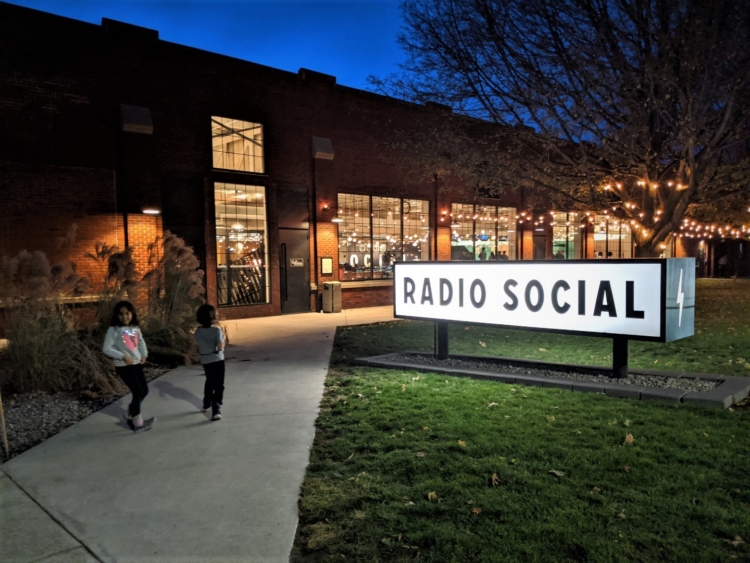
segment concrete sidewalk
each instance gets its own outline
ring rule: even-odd
[[[213,423],[200,409],[204,377],[200,366],[180,367],[149,383],[150,393],[143,405],[144,416],[158,416],[152,431],[135,435],[122,425],[129,395],[0,466],[0,558],[4,563],[75,562],[282,562],[288,561],[296,529],[298,492],[306,470],[336,326],[393,320],[391,306],[346,311],[336,314],[305,314],[228,322],[227,370],[223,420]]]

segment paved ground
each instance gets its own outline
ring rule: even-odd
[[[135,436],[121,424],[129,395],[0,466],[0,559],[3,563],[60,562],[176,563],[283,562],[288,561],[297,523],[297,495],[306,470],[336,326],[392,320],[392,307],[379,307],[332,314],[306,314],[228,322],[231,345],[228,349],[224,420],[215,423],[199,410],[204,378],[200,366],[178,368],[150,383],[150,394],[144,402],[144,416],[158,416],[153,430]]]

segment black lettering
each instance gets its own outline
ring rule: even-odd
[[[429,278],[425,278],[422,291],[421,304],[428,302],[432,305],[434,304],[433,301],[431,286]]]
[[[464,280],[462,279],[463,278],[459,279],[459,307],[463,307],[464,303],[464,297],[463,284]]]
[[[504,287],[505,292],[507,296],[511,299],[511,301],[503,305],[507,310],[512,311],[516,309],[518,305],[518,300],[515,294],[509,289],[518,285],[516,281],[512,279],[510,279],[505,282]]]
[[[484,305],[486,297],[486,290],[484,285],[481,280],[474,280],[471,285],[470,292],[470,298],[472,303],[475,308],[480,308]],[[481,296],[479,300],[475,300],[475,289],[478,287],[481,291]]]
[[[404,303],[407,303],[410,298],[412,304],[415,303],[413,295],[415,291],[415,285],[414,280],[408,277],[404,277]]]
[[[561,306],[558,301],[558,292],[561,288],[565,291],[569,290],[570,288],[569,284],[563,280],[558,280],[554,285],[552,291],[552,301],[553,307],[557,313],[564,314],[570,309],[570,305],[566,302],[565,304]]]
[[[450,304],[452,297],[453,292],[452,285],[449,280],[444,278],[440,278],[440,305],[442,306]],[[444,289],[447,290],[447,297],[445,297]]]
[[[578,315],[585,315],[585,287],[586,283],[585,280],[578,280]]]
[[[601,281],[597,295],[593,316],[601,316],[602,312],[607,311],[610,317],[617,317],[615,304],[610,282],[608,281]],[[606,305],[605,302],[605,297],[606,299]]]
[[[634,308],[634,281],[626,281],[626,318],[633,318],[644,319],[644,311],[636,311]]]
[[[544,301],[544,294],[542,286],[540,282],[536,280],[532,280],[526,285],[525,296],[525,301],[527,306],[530,311],[534,312],[538,312],[542,308]],[[536,287],[538,294],[538,300],[536,304],[532,304],[531,299],[531,289]]]

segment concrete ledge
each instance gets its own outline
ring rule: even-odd
[[[620,385],[605,385],[605,394],[608,396],[613,397],[635,399],[641,399],[641,394],[644,389],[643,387]]]
[[[430,364],[414,364],[389,360],[396,355],[431,355],[431,352],[417,351],[408,352],[391,353],[353,360],[354,364],[391,369],[402,369],[495,381],[511,384],[564,389],[580,392],[602,393],[610,397],[644,400],[660,400],[677,403],[681,402],[705,406],[726,408],[750,396],[750,378],[727,376],[689,372],[668,372],[660,370],[630,370],[632,374],[691,379],[698,379],[716,382],[717,386],[709,392],[691,393],[682,390],[588,382],[583,382],[532,375],[516,374],[456,367],[442,367]],[[492,363],[509,362],[518,365],[541,366],[547,368],[555,367],[565,371],[575,371],[580,367],[582,371],[608,370],[598,367],[520,360],[510,358],[467,355],[450,355],[454,359],[462,359]]]
[[[746,398],[750,392],[750,378],[726,376],[720,384],[710,391],[703,393],[688,393],[682,399],[683,402],[697,405],[708,406],[719,406],[726,408]]]
[[[661,400],[674,402],[678,403],[682,401],[682,399],[688,392],[678,389],[644,388],[641,393],[641,400]]]
[[[573,381],[571,387],[571,391],[582,392],[591,392],[605,394],[605,384],[595,383],[579,382]]]

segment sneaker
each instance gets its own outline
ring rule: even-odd
[[[220,410],[216,409],[214,409],[211,420],[214,421],[216,421],[221,420],[222,416]]]
[[[204,404],[201,409],[201,412],[205,412],[211,409],[211,405],[210,404],[208,405]]]

